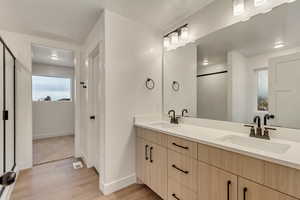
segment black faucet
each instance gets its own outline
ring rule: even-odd
[[[267,122],[269,119],[273,119],[276,117],[272,114],[267,114],[265,115],[264,116],[264,126],[267,126]]]
[[[169,109],[168,114],[171,119],[170,118],[170,123],[174,124],[178,124],[178,118],[176,116],[175,110],[170,110]],[[172,116],[171,114],[172,112]]]
[[[257,127],[256,134],[257,137],[261,137],[262,135],[261,120],[260,116],[255,116],[253,122],[256,123],[257,123]]]
[[[182,112],[182,117],[185,117],[185,113],[188,113],[188,110],[187,109],[183,109]]]

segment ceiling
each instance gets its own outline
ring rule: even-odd
[[[102,10],[105,8],[124,16],[140,22],[159,30],[164,31],[168,27],[176,22],[185,18],[214,0],[20,0],[1,0],[0,13],[0,29],[24,33],[60,40],[77,43],[82,43],[96,22],[100,15]]]
[[[59,49],[53,48],[37,45],[32,45],[32,62],[35,63],[46,64],[60,66],[70,67],[74,67],[74,56],[73,51],[69,50]]]
[[[299,35],[300,31],[300,23],[298,22],[300,18],[300,1],[295,1],[294,3],[281,5],[281,6],[274,9],[270,12],[266,14],[256,16],[249,20],[248,21],[235,24],[229,27],[213,33],[196,41],[197,46],[198,62],[201,63],[206,58],[208,59],[210,64],[216,64],[225,63],[227,59],[227,52],[233,50],[239,51],[246,56],[249,57],[264,53],[268,53],[296,47],[300,46],[300,39]],[[275,43],[281,41],[285,43],[285,48],[275,49],[274,48]]]

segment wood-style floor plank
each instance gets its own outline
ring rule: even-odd
[[[104,196],[99,190],[99,178],[95,171],[92,169],[83,168],[75,171],[72,166],[73,159],[64,160],[37,166],[31,169],[22,171],[20,172],[15,189],[10,200],[162,200],[157,195],[145,186],[136,184],[107,196]]]
[[[72,136],[64,136],[56,137],[41,139],[37,139],[33,140],[33,161],[34,165],[38,165],[47,162],[60,160],[72,157],[74,156],[74,136],[70,135]]]

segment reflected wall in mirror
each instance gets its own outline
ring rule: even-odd
[[[259,15],[245,22],[238,23],[199,39],[194,43],[169,51],[165,51],[164,60],[164,113],[171,109],[175,110],[178,115],[184,109],[188,109],[190,117],[246,123],[252,123],[255,116],[259,115],[262,119],[267,114],[276,116],[268,121],[269,125],[293,128],[300,128],[300,83],[300,25],[298,21],[300,17],[300,1],[289,4],[284,4],[263,15]],[[176,92],[171,89],[173,80],[180,83],[180,90]]]

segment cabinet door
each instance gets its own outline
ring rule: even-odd
[[[157,145],[151,143],[149,152],[150,166],[150,185],[148,185],[151,189],[164,199],[167,199],[167,149],[161,146]]]
[[[238,196],[239,200],[296,200],[296,199],[276,191],[271,189],[247,180],[243,179],[244,178],[239,178],[238,192]]]
[[[208,165],[204,163],[200,162],[198,162],[198,172],[199,182],[198,199],[209,200],[237,200],[237,176],[231,174],[224,171]]]
[[[137,159],[136,157],[137,163],[136,162],[137,172],[137,176],[144,184],[149,185],[150,183],[150,168],[149,155],[150,145],[144,140],[138,137],[137,138]]]

